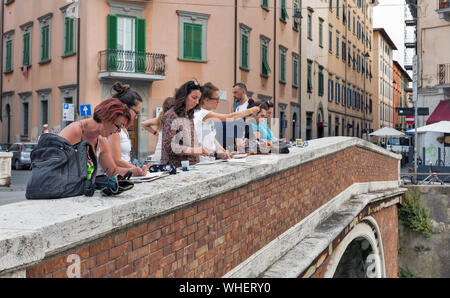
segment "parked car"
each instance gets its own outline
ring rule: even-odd
[[[11,145],[12,144],[6,143],[0,143],[0,152],[8,152]]]
[[[30,156],[31,152],[37,145],[37,143],[14,143],[9,149],[8,151],[13,153],[12,161],[12,165],[14,169],[18,170],[23,168],[26,167],[30,168],[31,164],[31,161]]]

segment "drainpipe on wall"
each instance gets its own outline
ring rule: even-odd
[[[80,18],[81,12],[81,0],[78,0],[78,7],[77,26],[77,90],[76,109],[76,115],[80,115],[79,107],[80,103],[79,99],[80,97],[80,47],[80,28],[81,28],[80,24],[81,16]]]
[[[274,108],[273,115],[276,115],[276,60],[277,56],[276,45],[276,38],[277,34],[276,30],[277,14],[277,10],[276,12],[277,7],[276,4],[277,0],[274,0],[274,56],[273,75],[273,100]]]
[[[238,2],[239,1],[235,0],[235,4],[234,21],[234,62],[234,79],[233,84],[234,86],[237,82],[237,33],[238,35],[237,28],[237,20],[238,6]]]
[[[4,11],[5,7],[4,0],[2,0],[1,5],[2,5],[1,28],[1,49],[0,54],[1,52],[0,63],[0,73],[1,71],[0,80],[0,120],[2,123],[2,118],[3,110],[2,112],[3,100],[3,73],[4,75],[3,68],[3,59],[4,39],[4,35],[3,37],[4,31]]]
[[[303,1],[299,0],[299,3],[298,3],[300,15],[298,21],[299,39],[298,44],[299,50],[298,48],[299,53],[298,64],[298,103],[299,115],[298,119],[299,127],[299,135],[298,135],[300,139],[302,138],[301,131],[302,124],[301,119],[302,119],[301,100],[301,94],[302,96],[301,89],[302,84],[301,79],[301,67],[302,63],[301,63],[303,55],[302,54],[302,29],[303,27],[301,23],[302,23],[302,2]]]

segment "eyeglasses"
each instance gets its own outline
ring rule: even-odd
[[[116,127],[115,133],[117,133],[121,131],[124,126],[123,124],[118,125],[114,123],[114,124]]]
[[[136,115],[137,116],[139,117],[140,113],[140,112],[135,110],[134,108],[130,108],[132,111],[133,109],[133,111]]]
[[[207,99],[212,100],[219,101],[220,99],[220,97],[215,97],[217,98],[209,98]]]

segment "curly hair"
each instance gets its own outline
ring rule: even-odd
[[[198,90],[203,93],[203,89],[201,85],[196,81],[188,81],[181,86],[177,89],[174,96],[175,100],[173,107],[176,114],[180,117],[186,117],[190,119],[194,119],[194,112],[198,107],[198,105],[192,109],[186,112],[185,110],[186,106],[186,99],[189,94],[194,90]]]

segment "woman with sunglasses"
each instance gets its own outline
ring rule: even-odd
[[[199,156],[214,155],[213,151],[198,143],[195,136],[194,121],[194,111],[198,104],[202,94],[202,88],[198,82],[194,81],[188,81],[181,86],[176,90],[174,104],[172,108],[164,114],[162,121],[162,135],[161,158],[161,164],[170,164],[180,168],[181,161],[188,160],[191,166],[199,162]]]
[[[131,163],[130,154],[133,150],[131,141],[127,130],[129,126],[128,126],[121,129],[119,133],[111,135],[108,139],[109,148],[112,156],[117,166],[131,169],[137,167],[137,166]],[[130,126],[135,119],[138,119],[140,111],[142,110],[142,99],[140,95],[128,85],[117,82],[111,87],[116,93],[111,97],[118,99],[128,107],[132,116],[132,120]],[[150,165],[150,164],[141,166],[144,174],[146,174]]]
[[[231,158],[231,153],[223,148],[216,138],[216,130],[214,122],[221,122],[234,121],[238,119],[250,116],[259,112],[259,107],[255,107],[238,112],[228,114],[224,114],[213,112],[218,106],[220,98],[219,97],[219,89],[210,82],[208,82],[202,86],[203,90],[199,106],[201,107],[194,114],[194,124],[197,138],[201,144],[214,152],[214,157],[200,157],[200,161],[209,161],[218,158],[223,159],[227,159]]]
[[[134,176],[142,176],[144,171],[140,168],[126,168],[117,166],[112,157],[109,148],[106,138],[121,131],[122,128],[127,127],[131,122],[132,116],[128,107],[119,100],[114,98],[110,98],[103,101],[95,107],[93,118],[77,121],[72,123],[63,129],[59,134],[73,145],[84,139],[92,145],[97,158],[98,167],[97,174],[102,174],[103,170],[109,177],[117,174],[124,175],[130,170]],[[93,170],[91,163],[88,167],[88,171]]]

